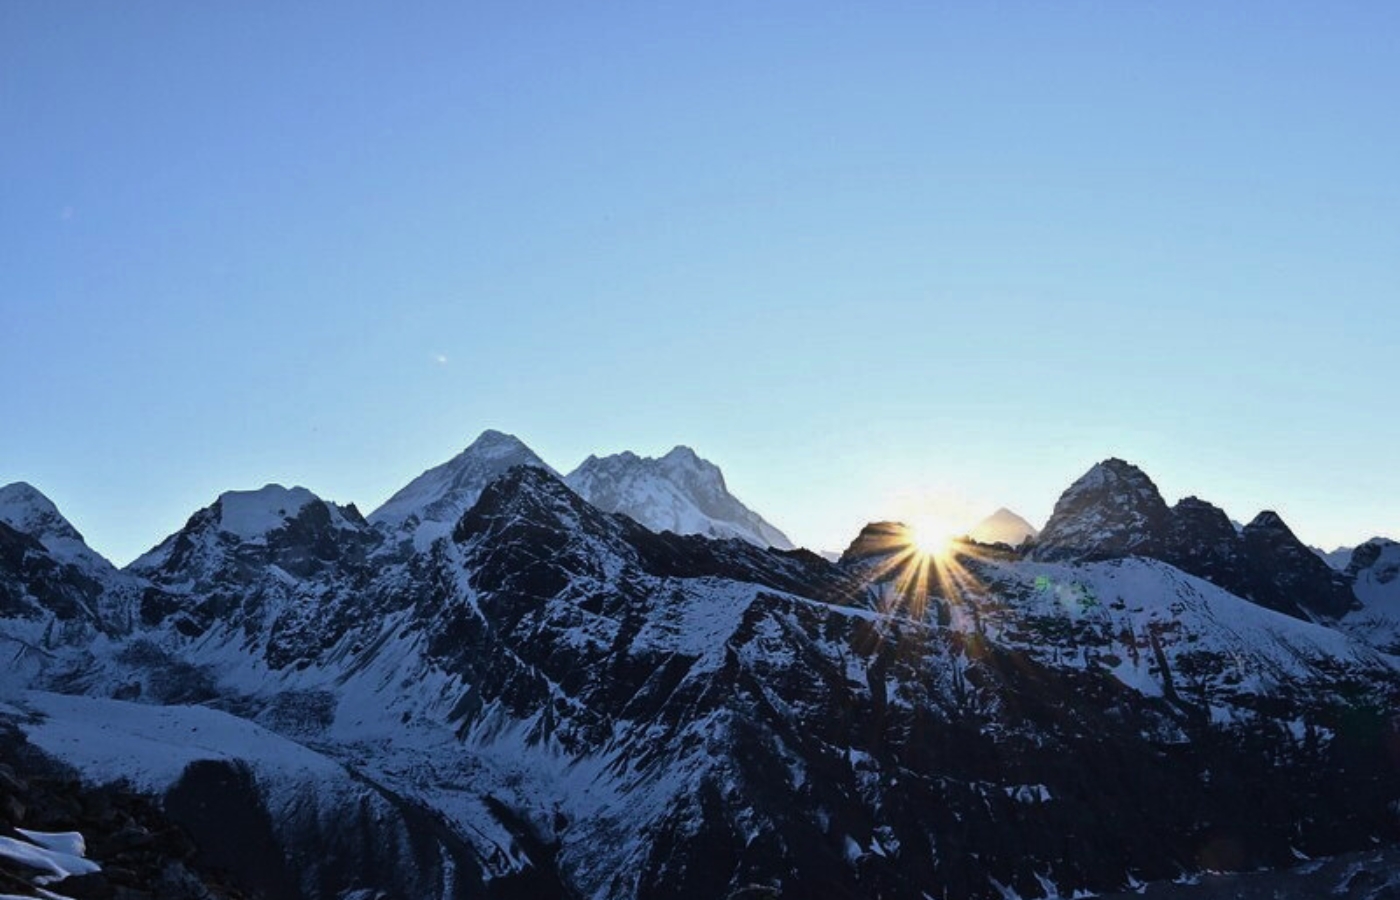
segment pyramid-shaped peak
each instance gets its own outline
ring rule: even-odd
[[[1152,481],[1141,468],[1120,458],[1111,457],[1094,465],[1070,487],[1093,487],[1123,481],[1152,485]]]
[[[1223,509],[1207,501],[1194,496],[1181,498],[1171,509],[1173,523],[1179,538],[1188,539],[1205,536],[1214,539],[1236,538],[1238,530]]]
[[[434,540],[449,533],[462,514],[476,502],[485,486],[516,465],[537,466],[553,475],[553,470],[516,436],[489,428],[480,434],[466,449],[447,461],[426,471],[399,490],[369,516],[368,521],[378,526],[411,526],[416,546],[425,547]]]
[[[692,447],[685,445],[677,445],[665,454],[664,459],[679,461],[700,461],[701,459]]]
[[[1259,513],[1245,527],[1247,531],[1273,531],[1287,533],[1291,538],[1294,534],[1278,513],[1272,510],[1264,510]]]
[[[554,474],[536,466],[523,464],[514,466],[484,485],[478,497],[455,524],[451,532],[454,539],[459,541],[486,533],[498,534],[507,530],[525,530],[538,535],[539,528],[556,534],[577,529],[586,522],[594,532],[612,527],[600,525],[606,518],[602,512],[589,504]]]
[[[57,558],[77,565],[91,576],[106,577],[114,570],[109,561],[86,545],[83,537],[63,515],[48,497],[28,482],[19,481],[0,487],[0,522],[37,540]]]
[[[464,450],[464,454],[481,455],[500,455],[523,452],[533,455],[532,451],[518,438],[514,435],[493,429],[486,429]]]
[[[719,489],[725,489],[723,473],[717,465],[701,456],[687,445],[677,445],[660,459],[660,464],[672,469],[699,475],[714,482]]]
[[[1153,554],[1165,538],[1170,522],[1170,512],[1154,483],[1139,467],[1115,457],[1095,464],[1060,496],[1049,520],[1039,536],[1035,556],[1044,559],[1095,558]]]
[[[22,481],[17,481],[0,487],[0,511],[30,509],[41,512],[57,513],[57,508],[49,498],[29,483]]]
[[[1140,467],[1119,458],[1112,457],[1095,464],[1081,476],[1062,494],[1060,501],[1087,493],[1098,493],[1113,494],[1125,489],[1141,496],[1153,498],[1165,505],[1156,486],[1151,479]]]
[[[521,464],[510,468],[484,486],[477,504],[488,501],[492,504],[536,503],[545,498],[549,503],[562,502],[569,506],[585,503],[557,476],[540,467]]]
[[[1021,516],[1008,508],[1000,507],[968,531],[968,537],[982,544],[1006,544],[1013,547],[1020,546],[1025,540],[1035,538],[1038,533],[1037,529]]]

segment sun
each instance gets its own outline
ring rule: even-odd
[[[942,521],[928,517],[912,521],[909,526],[909,538],[915,549],[923,556],[941,558],[948,555],[952,544],[957,535],[955,530]]]

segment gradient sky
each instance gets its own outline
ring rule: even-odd
[[[723,466],[734,492],[805,545],[841,548],[864,522],[924,505],[974,517],[1004,504],[1040,523],[1063,488],[1099,458],[1120,455],[1146,468],[1170,500],[1195,492],[1242,519],[1275,507],[1305,540],[1329,546],[1400,531],[1400,417],[1394,400],[1400,309],[1400,3],[441,3],[32,3],[0,4],[0,483],[23,478],[48,493],[97,549],[125,563],[226,489],[293,482],[367,510],[490,426],[515,433],[565,471],[591,452],[659,453],[682,442]]]

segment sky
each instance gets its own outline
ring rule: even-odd
[[[516,434],[561,471],[598,452],[658,454],[683,443],[722,466],[733,492],[806,546],[842,548],[865,522],[923,509],[972,519],[1005,505],[1040,524],[1061,491],[1097,460],[1120,455],[1147,470],[1168,498],[1202,495],[1242,521],[1275,508],[1304,540],[1329,547],[1400,532],[1400,427],[1395,388],[1400,318],[1400,5],[1392,3],[497,3],[57,3],[0,4],[0,484],[26,479],[52,498],[95,548],[122,564],[150,547],[225,490],[294,483],[366,511],[491,427]]]

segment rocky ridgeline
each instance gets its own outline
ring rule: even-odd
[[[712,898],[718,896],[1036,898],[1264,867],[1400,840],[1394,746],[1400,746],[1400,675],[1383,651],[1395,637],[1397,546],[1384,541],[1359,548],[1350,573],[1321,575],[1284,523],[1266,513],[1238,532],[1219,509],[1190,497],[1169,508],[1143,472],[1117,459],[1098,465],[1064,493],[1046,530],[1029,549],[959,544],[941,570],[911,551],[903,525],[871,524],[836,564],[810,553],[651,529],[598,507],[533,461],[492,470],[521,454],[510,436],[488,435],[485,444],[401,497],[413,509],[463,507],[445,518],[370,521],[295,487],[224,494],[130,569],[93,580],[64,548],[0,522],[0,641],[13,661],[0,683],[16,691],[15,708],[47,709],[53,724],[6,714],[37,746],[102,768],[104,782],[137,768],[166,816],[181,823],[201,852],[171,834],[145,862],[97,856],[104,835],[133,823],[163,836],[157,819],[95,819],[83,810],[95,785],[54,787],[52,826],[89,833],[107,888],[149,890],[167,862],[222,865],[268,896],[321,900],[339,896]],[[145,755],[124,769],[99,744],[116,733]],[[159,779],[161,740],[181,762]],[[218,829],[237,821],[242,841],[227,846]],[[139,862],[142,886],[116,880]]]
[[[1120,459],[1109,459],[1095,466],[1065,491],[1031,550],[1032,558],[1050,561],[1112,559],[1131,555],[1160,559],[1263,606],[1301,619],[1338,619],[1358,607],[1346,578],[1332,569],[1296,537],[1276,513],[1265,510],[1238,532],[1223,510],[1192,496],[1169,508],[1151,479],[1142,470]]]

